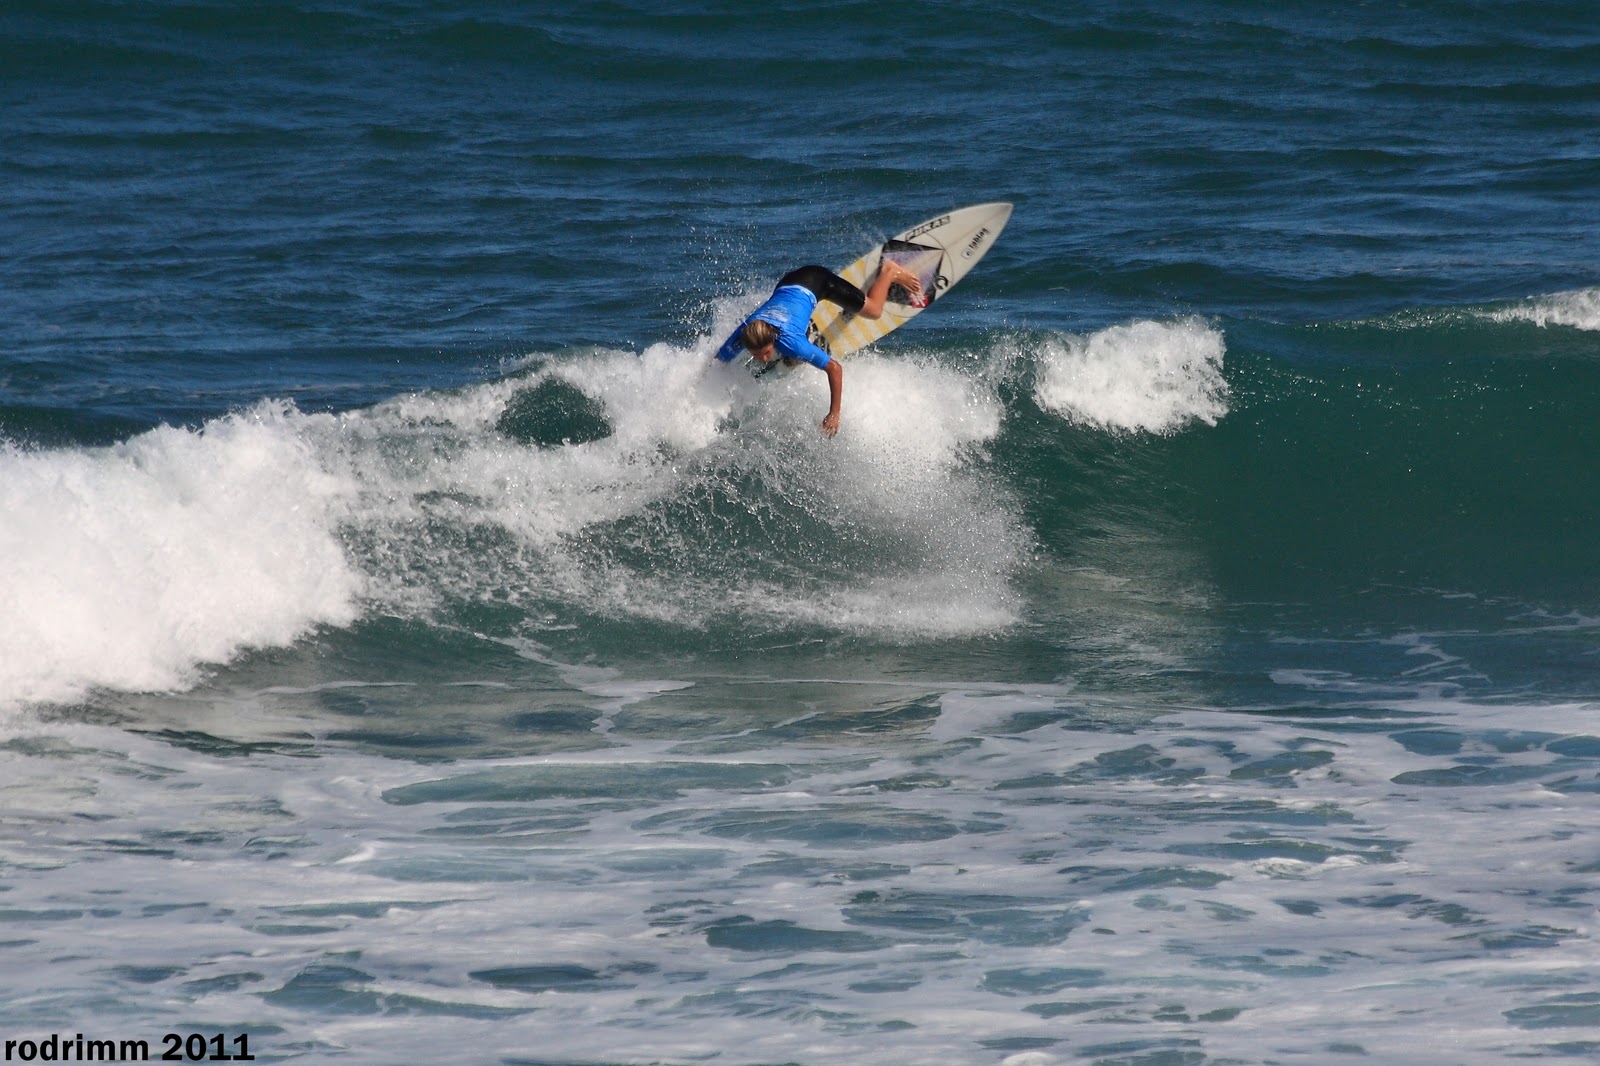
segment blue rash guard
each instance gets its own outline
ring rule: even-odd
[[[830,355],[807,338],[807,329],[812,313],[820,299],[827,299],[852,312],[859,312],[866,298],[860,289],[823,267],[809,266],[792,271],[781,278],[772,296],[743,321],[717,352],[716,358],[727,363],[745,352],[740,336],[745,325],[754,320],[766,321],[778,329],[774,347],[777,353],[785,358],[803,361],[824,370],[832,360]]]

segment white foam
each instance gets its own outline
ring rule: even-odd
[[[842,435],[843,444],[875,474],[889,467],[897,481],[909,476],[939,478],[1000,432],[1001,407],[991,392],[956,371],[910,358],[886,358],[865,352],[847,361],[846,393],[849,433]]]
[[[178,1028],[190,1017],[252,1018],[252,1050],[331,1046],[357,1062],[515,1058],[535,1046],[550,1061],[714,1060],[737,1046],[746,1060],[865,1063],[1265,1060],[1424,1062],[1492,1063],[1550,1054],[1591,1034],[1596,935],[1583,870],[1597,843],[1590,794],[1541,788],[1590,776],[1594,761],[1534,738],[1525,753],[1487,743],[1531,727],[1588,738],[1594,707],[1432,701],[1423,689],[1359,702],[1396,719],[1306,717],[1301,691],[1255,713],[1188,705],[1154,718],[1146,700],[1044,685],[825,682],[839,695],[816,702],[816,684],[704,676],[706,716],[649,713],[617,727],[604,750],[515,755],[515,731],[497,758],[454,763],[390,758],[350,742],[319,744],[314,759],[263,748],[222,758],[136,732],[52,723],[33,745],[0,747],[0,788],[14,830],[4,839],[15,1033],[93,1032],[108,1010]],[[596,707],[685,682],[568,668],[569,699]],[[1541,758],[1545,774],[1453,787],[1409,783],[1405,775],[1463,764],[1505,770]],[[913,697],[938,712],[883,733],[862,726]],[[276,705],[265,692],[241,708],[218,704],[231,730]],[[1465,754],[1406,743],[1414,729],[1460,736]],[[431,720],[437,701],[420,687],[404,713]],[[1130,713],[1116,726],[1090,723],[1117,707]],[[1060,721],[1023,727],[1015,718],[1055,713]],[[531,660],[561,665],[530,644]]]
[[[526,376],[445,395],[408,397],[353,416],[343,446],[365,502],[355,520],[386,555],[373,586],[421,605],[414,575],[424,567],[435,575],[442,597],[555,598],[591,613],[701,626],[734,616],[888,635],[988,631],[1016,620],[1016,604],[1007,583],[1027,537],[1001,494],[986,485],[971,462],[1000,430],[1002,408],[988,389],[949,369],[862,354],[847,362],[843,429],[831,442],[816,430],[829,402],[826,377],[808,368],[758,382],[736,366],[714,364],[707,342],[690,349],[656,344],[641,354],[601,350],[543,363]],[[491,430],[517,392],[557,378],[601,404],[613,432],[600,440],[549,448],[526,447]],[[796,522],[833,531],[826,544],[868,552],[895,545],[894,573],[850,571],[814,581],[788,533]],[[732,499],[771,524],[773,539],[758,565],[720,561],[729,545],[697,517],[714,498]],[[469,533],[511,542],[493,559]],[[612,539],[608,526],[629,521],[642,524],[625,538]]]
[[[1222,375],[1225,347],[1222,334],[1196,316],[1169,322],[1142,321],[1103,329],[1086,337],[1064,336],[1049,339],[1038,353],[1039,370],[1034,396],[1038,406],[1078,424],[1114,431],[1172,434],[1197,421],[1213,425],[1228,412],[1228,386]]]
[[[363,487],[362,521],[386,520],[396,526],[453,509],[449,517],[462,525],[503,527],[533,545],[543,546],[597,524],[629,515],[674,488],[674,457],[709,446],[733,399],[707,378],[705,361],[681,350],[658,344],[642,354],[606,350],[565,360],[529,376],[499,381],[455,392],[410,395],[349,416],[344,440],[328,442],[347,451],[347,466]],[[555,448],[526,447],[492,431],[515,395],[547,378],[565,380],[604,405],[613,433],[601,440]]]
[[[320,623],[345,624],[354,617],[362,580],[347,560],[334,531],[351,486],[324,471],[298,430],[306,419],[284,405],[263,405],[250,412],[214,421],[198,431],[163,426],[111,448],[39,451],[0,451],[0,597],[9,609],[0,613],[0,706],[76,698],[95,685],[130,690],[165,689],[187,684],[200,662],[226,660],[246,647],[286,644]]]
[[[1000,430],[1002,408],[989,387],[946,368],[862,354],[847,363],[843,430],[830,442],[816,430],[828,398],[826,378],[807,367],[765,383],[711,360],[708,340],[689,349],[657,344],[641,354],[599,350],[541,362],[531,373],[450,392],[413,394],[342,416],[302,414],[290,405],[269,403],[196,429],[160,428],[112,448],[0,452],[0,600],[21,606],[0,619],[0,706],[77,698],[90,689],[167,690],[192,685],[202,664],[227,662],[246,648],[288,644],[319,624],[345,625],[374,604],[394,614],[424,617],[453,601],[540,602],[548,609],[699,625],[756,618],[773,627],[796,623],[897,638],[992,631],[1015,622],[1019,606],[1009,582],[1029,539],[1014,503],[981,472],[981,450]],[[538,448],[496,429],[519,392],[557,378],[601,404],[613,432],[585,443]],[[719,498],[759,513],[770,546],[744,522],[745,556],[725,562],[726,536],[701,518]],[[807,553],[824,555],[829,565],[815,570]]]
[[[1600,287],[1562,292],[1533,298],[1513,306],[1489,313],[1488,317],[1495,322],[1530,322],[1540,327],[1565,326],[1587,331],[1600,331]]]
[[[794,585],[753,590],[743,601],[748,608],[765,595],[767,615],[904,638],[991,632],[1016,622],[1021,607],[1008,582],[1030,537],[1008,493],[980,472],[982,450],[1001,430],[1002,408],[990,390],[958,372],[910,358],[860,353],[846,362],[844,412],[839,436],[824,442],[813,427],[826,408],[826,389],[817,373],[795,372],[768,406],[770,417],[796,423],[787,434],[786,461],[769,475],[788,498],[810,500],[812,511],[845,538],[871,545],[895,545],[896,565],[879,567],[805,596]]]
[[[972,636],[995,633],[1017,623],[1022,604],[999,574],[963,575],[945,571],[926,575],[905,575],[865,579],[857,584],[839,584],[810,597],[791,587],[758,581],[740,590],[730,590],[726,603],[753,617],[775,624],[796,623],[905,641],[918,639]]]

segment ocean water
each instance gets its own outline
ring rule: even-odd
[[[1051,1064],[1462,1063],[1600,1058],[1600,10],[1584,2],[883,4],[781,0],[527,5],[411,0],[10,0],[0,7],[0,1030],[7,1061],[65,1059],[99,1039],[259,1062],[584,1064]],[[847,362],[842,433],[821,439],[822,375],[757,382],[709,354],[790,266],[847,262],[887,235],[950,207],[989,199],[1017,205],[996,250],[933,311]]]

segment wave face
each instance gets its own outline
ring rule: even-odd
[[[1294,358],[1247,360],[1234,392],[1242,418],[1222,432],[1227,472],[1217,471],[1221,536],[1238,555],[1252,554],[1266,573],[1301,572],[1291,583],[1315,593],[1331,584],[1350,589],[1385,583],[1449,589],[1462,594],[1583,608],[1596,593],[1595,547],[1584,531],[1597,516],[1597,479],[1588,465],[1571,461],[1596,445],[1595,429],[1585,415],[1600,395],[1592,333],[1565,326],[1536,324],[1546,300],[1537,298],[1516,305],[1400,314],[1377,320],[1264,332],[1261,342]]]

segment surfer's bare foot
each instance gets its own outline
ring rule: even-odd
[[[887,263],[892,281],[906,289],[913,296],[920,295],[922,288],[921,281],[915,273],[900,264],[892,262]]]

